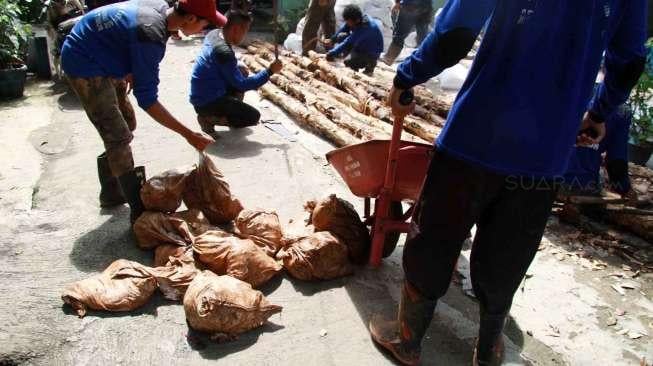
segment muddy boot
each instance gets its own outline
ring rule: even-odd
[[[403,47],[398,46],[393,43],[391,43],[388,49],[385,53],[380,59],[383,62],[389,66],[391,66],[402,50]]]
[[[373,340],[387,350],[391,352],[396,359],[403,365],[418,365],[420,361],[421,343],[423,337],[430,324],[437,301],[424,298],[415,288],[406,282],[404,284],[398,314],[398,319],[388,320],[376,315],[370,320],[370,332]]]
[[[144,207],[140,195],[141,188],[145,181],[145,169],[141,165],[140,167],[136,167],[132,170],[122,175],[118,178],[126,199],[131,209],[130,219],[133,224],[138,217],[143,213]]]
[[[479,334],[474,351],[473,362],[473,366],[501,366],[504,355],[504,346],[502,337],[502,333],[505,323],[506,315],[486,315],[481,311],[481,318],[479,328]]]
[[[101,186],[99,197],[101,207],[111,207],[124,204],[126,200],[123,195],[123,193],[117,178],[113,176],[105,152],[97,157],[97,165],[99,181]]]

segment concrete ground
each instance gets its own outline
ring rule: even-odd
[[[36,81],[30,85],[24,99],[0,104],[0,168],[0,277],[6,282],[0,289],[0,365],[29,364],[47,365],[188,364],[273,365],[369,365],[392,364],[391,359],[372,344],[367,332],[367,323],[372,312],[394,313],[402,280],[401,247],[378,269],[359,268],[354,276],[328,282],[308,283],[281,276],[263,289],[271,301],[285,308],[260,330],[247,333],[232,343],[215,344],[200,335],[188,334],[182,305],[165,300],[159,293],[143,308],[129,313],[92,312],[81,320],[62,304],[60,295],[65,285],[99,272],[115,259],[124,258],[150,265],[154,254],[137,248],[129,229],[127,206],[109,210],[99,210],[95,157],[103,150],[99,138],[71,93],[62,85]],[[640,365],[643,358],[653,361],[653,283],[652,273],[636,273],[633,264],[577,238],[575,229],[552,218],[540,251],[515,299],[506,332],[507,365]],[[305,217],[302,208],[304,201],[334,192],[361,207],[361,200],[353,197],[323,157],[330,145],[298,128],[279,109],[250,92],[246,98],[260,108],[265,123],[249,129],[220,131],[220,138],[208,150],[245,206],[277,210],[284,223],[299,224]],[[438,305],[435,319],[424,342],[423,365],[469,365],[477,326],[477,306],[467,289],[468,280],[461,278]],[[197,161],[197,154],[182,138],[161,127],[139,110],[137,116],[139,124],[132,147],[137,165],[146,165],[149,176],[170,168],[189,166]],[[199,42],[195,41],[171,42],[161,68],[160,100],[187,125],[196,127],[194,111],[187,101],[189,75]],[[650,244],[628,237],[641,248],[643,257],[650,253]],[[459,272],[466,273],[468,249],[461,258]]]

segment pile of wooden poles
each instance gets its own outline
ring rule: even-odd
[[[354,71],[343,66],[336,66],[314,53],[304,57],[287,50],[279,50],[279,58],[284,64],[281,72],[272,76],[269,82],[258,90],[261,95],[283,109],[294,118],[295,122],[325,138],[338,147],[354,144],[373,139],[390,139],[392,128],[392,115],[384,100],[392,84],[395,71],[384,65],[377,66],[373,77]],[[418,86],[415,90],[415,98],[418,106],[413,114],[405,119],[404,126],[403,140],[431,143],[440,132],[447,114],[451,106],[451,100],[438,97],[425,88]],[[252,73],[265,69],[275,58],[273,44],[256,41],[247,47],[248,54],[242,56],[242,60]]]

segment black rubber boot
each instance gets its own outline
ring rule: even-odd
[[[504,353],[504,346],[502,338],[502,334],[505,323],[506,315],[488,315],[481,310],[479,329],[479,334],[474,351],[473,366],[498,366],[502,364]]]
[[[396,359],[403,365],[418,365],[420,361],[421,347],[421,342],[431,322],[437,301],[424,298],[418,291],[407,282],[404,283],[398,314],[398,319],[388,320],[377,315],[373,317],[370,323],[370,332],[373,340],[384,348],[391,352]]]
[[[98,175],[101,188],[99,196],[100,204],[101,207],[111,207],[127,203],[117,178],[113,176],[105,152],[97,157],[97,163]]]
[[[133,224],[138,217],[143,213],[144,207],[140,195],[141,188],[145,181],[145,169],[141,165],[140,167],[136,167],[132,170],[122,175],[118,178],[125,197],[131,209],[130,219]]]

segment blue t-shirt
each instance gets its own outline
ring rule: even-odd
[[[383,51],[384,44],[383,39],[383,35],[376,21],[364,15],[361,24],[357,27],[353,29],[349,28],[346,23],[335,33],[334,38],[341,33],[348,33],[349,35],[340,43],[335,46],[328,54],[334,56],[339,56],[345,53],[354,52],[366,54],[378,58]]]
[[[601,119],[608,118],[617,107],[625,102],[632,86],[632,75],[645,58],[646,22],[646,0],[449,0],[437,20],[435,28],[416,51],[399,66],[395,80],[395,86],[407,88],[420,84],[452,65],[449,52],[457,46],[457,41],[446,35],[467,29],[475,36],[487,25],[482,43],[466,80],[453,105],[444,128],[436,142],[437,147],[453,156],[501,174],[537,177],[556,177],[564,173],[575,142],[580,122],[591,97],[595,79],[605,50],[606,77],[589,108]]]
[[[260,72],[250,77],[244,77],[238,66],[237,60],[231,46],[227,44],[216,29],[208,33],[204,40],[203,45],[192,70],[191,82],[190,101],[194,106],[199,107],[206,105],[225,95],[231,90],[242,92],[259,88],[269,80],[270,74],[267,69]]]
[[[81,78],[102,77],[123,78],[130,74],[133,78],[133,92],[141,108],[147,109],[158,100],[159,65],[165,53],[168,34],[166,23],[166,12],[169,7],[164,0],[133,0],[98,8],[86,14],[73,28],[70,34],[66,37],[62,49],[61,61],[63,70],[68,76]]]

